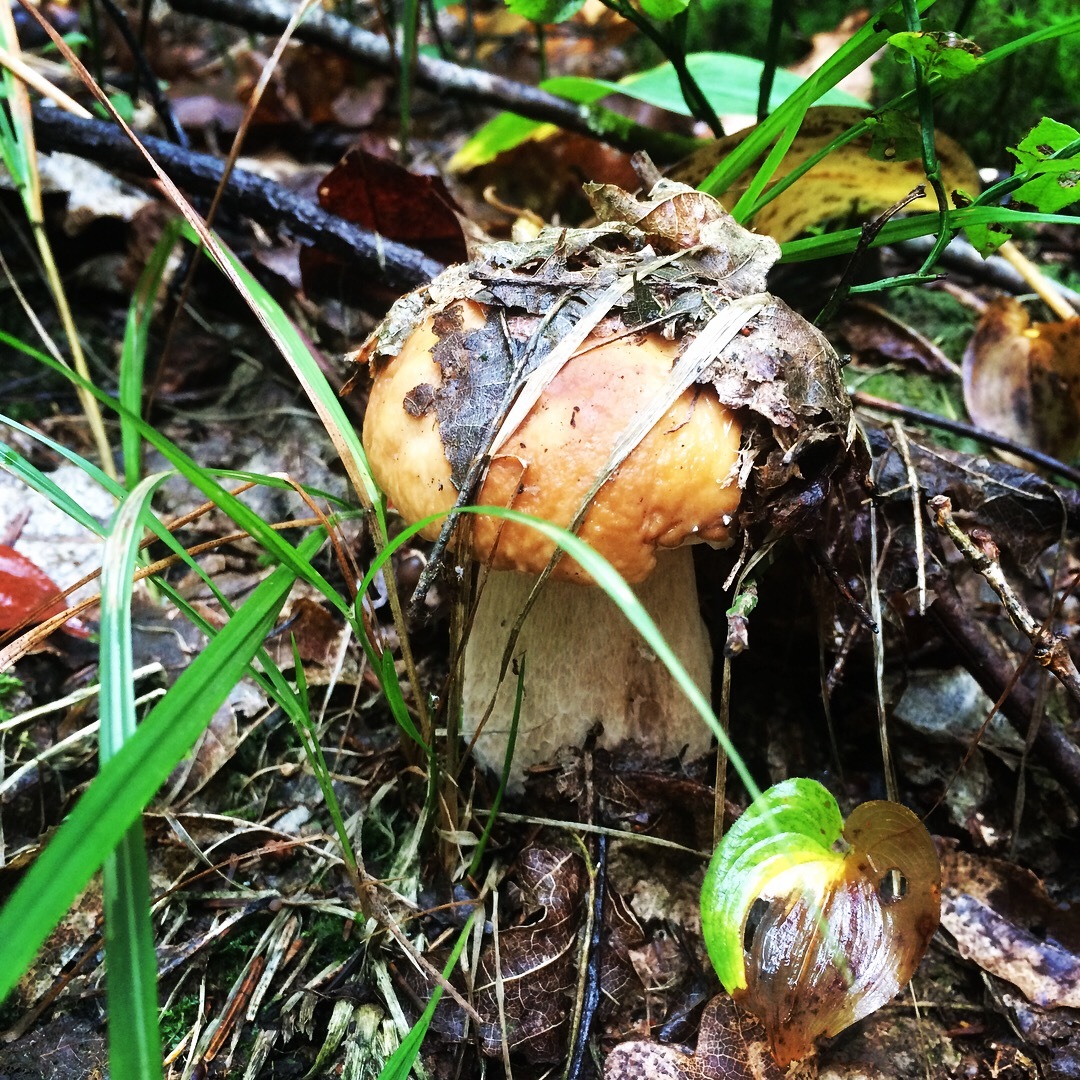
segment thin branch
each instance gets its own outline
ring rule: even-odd
[[[644,149],[661,160],[673,160],[689,152],[697,141],[657,132],[591,106],[575,103],[530,85],[421,54],[416,58],[415,85],[443,96],[504,109],[533,120],[550,123],[626,150]],[[398,64],[386,39],[354,26],[345,19],[316,8],[297,29],[295,38],[346,56],[376,70],[398,74]],[[169,0],[175,10],[266,34],[280,34],[292,17],[294,8],[281,0]]]
[[[1035,695],[1023,683],[1012,682],[1013,667],[989,639],[985,631],[972,617],[970,611],[947,579],[943,578],[936,583],[937,598],[928,610],[937,619],[950,640],[964,658],[965,666],[989,697],[995,700],[1001,699],[1000,711],[1026,740],[1030,739],[1042,762],[1058,782],[1075,798],[1080,798],[1080,751],[1059,724],[1047,722],[1038,723]]]
[[[851,395],[852,402],[858,407],[897,416],[910,421],[972,439],[999,450],[1007,452],[1074,483],[1080,484],[1080,470],[1045,454],[982,428],[861,392],[856,392]]]
[[[409,289],[431,280],[445,268],[441,263],[402,243],[390,241],[321,209],[316,203],[295,194],[279,184],[242,170],[235,170],[223,192],[222,206],[271,228],[280,228],[359,268],[391,288]],[[102,121],[73,117],[53,108],[37,105],[34,109],[35,130],[39,149],[70,153],[105,166],[142,176],[153,175],[144,157],[116,126]],[[195,195],[213,195],[223,176],[223,164],[214,157],[181,149],[163,140],[144,136],[143,144],[177,184]]]
[[[953,519],[951,500],[939,494],[928,502],[935,526],[950,538],[974,570],[983,577],[998,596],[1013,626],[1028,638],[1032,645],[1034,659],[1052,672],[1076,700],[1080,702],[1080,675],[1072,659],[1066,638],[1053,632],[1048,622],[1041,623],[1031,614],[1010,585],[999,563],[997,546],[986,530],[976,530],[969,536]]]

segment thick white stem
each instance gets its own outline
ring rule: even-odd
[[[595,723],[604,725],[599,745],[610,749],[631,740],[657,759],[684,754],[689,761],[710,749],[711,732],[671,678],[666,668],[600,588],[549,581],[529,614],[515,648],[515,657],[526,657],[524,698],[519,721],[511,783],[518,790],[526,768],[553,759],[562,746],[580,746]],[[660,554],[654,574],[633,590],[697,685],[709,696],[712,650],[700,615],[691,551],[684,548]],[[491,700],[507,638],[535,579],[511,572],[490,573],[475,617],[466,651],[463,702],[465,737],[471,739]],[[517,682],[512,669],[499,688],[494,708],[474,748],[478,764],[495,773],[502,771]]]

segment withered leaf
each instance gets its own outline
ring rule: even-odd
[[[561,1060],[565,1053],[565,1041],[576,977],[576,941],[582,905],[586,895],[585,869],[579,855],[559,847],[529,846],[520,855],[518,875],[527,922],[500,930],[498,970],[495,963],[495,949],[490,946],[482,953],[477,983],[476,1008],[485,1021],[479,1033],[484,1053],[501,1055],[504,1036],[509,1047],[532,1061],[548,1062]],[[501,1013],[499,1005],[499,981],[503,1000]],[[505,1031],[499,1017],[505,1017]]]
[[[413,173],[394,162],[355,147],[327,174],[319,185],[318,195],[321,208],[391,239],[408,243],[444,263],[462,262],[468,257],[457,206],[440,177]]]
[[[966,349],[963,362],[965,403],[974,423],[1021,443],[1068,461],[1080,451],[1080,317],[1049,323],[1032,323],[1024,307],[1013,297],[1000,297],[987,307]]]
[[[960,953],[994,975],[1016,985],[1033,1003],[1048,1008],[1067,1007],[1080,1008],[1080,911],[1074,906],[1053,903],[1039,878],[1026,869],[999,859],[964,854],[950,845],[942,849],[943,884],[942,901],[942,926],[954,936]]]
[[[875,160],[869,156],[873,136],[869,132],[828,155],[758,213],[751,223],[755,229],[784,243],[822,221],[854,215],[866,218],[893,205],[926,179],[919,161]],[[776,172],[776,182],[867,115],[862,109],[844,106],[821,106],[809,109],[802,125]],[[934,141],[947,193],[957,189],[976,191],[979,186],[978,173],[965,151],[953,140],[938,132]],[[752,127],[705,146],[670,170],[671,178],[696,187],[718,162],[745,139]],[[748,186],[759,164],[755,162],[721,197],[727,206],[733,206]],[[935,211],[936,203],[932,196],[912,203],[911,211]]]
[[[846,304],[837,319],[838,328],[853,351],[862,354],[870,354],[888,361],[893,361],[937,375],[954,376],[956,368],[938,345],[909,325],[879,306],[865,301],[854,301]]]
[[[753,1015],[738,1008],[727,994],[719,994],[710,1001],[703,1013],[696,1051],[692,1054],[678,1047],[645,1041],[625,1042],[612,1050],[605,1063],[604,1080],[781,1080],[784,1076],[808,1079],[817,1074],[813,1061],[799,1066],[794,1076],[779,1067],[772,1057],[763,1027]]]

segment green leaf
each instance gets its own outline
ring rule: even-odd
[[[789,867],[816,860],[830,854],[831,846],[842,834],[843,821],[835,799],[819,782],[797,777],[771,787],[756,800],[731,827],[715,851],[706,875],[702,893],[702,927],[708,953],[722,984],[729,993],[746,987],[747,981],[743,953],[743,927],[751,907],[767,881]]]
[[[537,24],[552,24],[566,21],[579,11],[586,0],[506,0],[507,9]]]
[[[791,779],[770,789],[756,800],[722,840],[708,869],[702,893],[702,920],[706,946],[723,983],[738,1003],[760,1018],[780,1068],[812,1054],[819,1035],[835,1035],[890,1000],[913,975],[940,919],[940,870],[936,849],[925,827],[909,809],[895,802],[863,802],[843,824],[835,800],[818,782],[807,779]]]
[[[694,53],[687,57],[687,67],[714,109],[719,113],[756,114],[760,80],[763,68],[762,61],[725,52]],[[618,91],[637,100],[683,115],[691,115],[681,92],[677,75],[670,63],[665,63],[641,73],[629,76],[616,85]],[[772,111],[803,85],[804,79],[785,71],[777,70],[768,108]],[[865,103],[842,91],[830,90],[819,99],[819,104],[844,104],[865,108]]]
[[[867,118],[871,133],[871,145],[868,152],[870,157],[880,161],[905,161],[920,158],[922,146],[920,126],[914,118],[895,110],[890,110],[879,115]]]
[[[907,31],[891,35],[887,42],[921,65],[927,75],[934,75],[946,79],[956,79],[966,77],[982,65],[982,52],[975,43],[952,32],[920,31]]]
[[[1009,149],[1018,160],[1018,170],[1036,173],[1013,192],[1013,199],[1033,206],[1039,212],[1054,213],[1080,199],[1080,162],[1076,153],[1055,157],[1050,156],[1065,151],[1080,139],[1080,133],[1070,126],[1046,117],[1015,147]]]
[[[1008,227],[993,223],[969,226],[965,231],[968,240],[985,259],[996,252],[1003,244],[1011,239],[1012,233]]]
[[[1044,116],[1015,148],[1009,147],[1010,152],[1016,157],[1021,168],[1027,170],[1041,166],[1054,154],[1064,149],[1080,137],[1080,132],[1068,125]]]
[[[640,0],[641,8],[646,15],[659,22],[666,22],[685,11],[689,6],[689,0]]]
[[[556,77],[540,83],[541,88],[564,98],[600,110],[599,101],[611,94],[617,93],[684,116],[690,115],[675,72],[670,63],[666,63],[616,82],[585,77]],[[763,66],[762,61],[727,53],[695,53],[687,57],[688,68],[717,112],[727,114],[756,114],[758,89]],[[464,172],[488,163],[500,154],[528,140],[545,138],[558,129],[553,125],[530,120],[504,112],[480,128],[453,157],[449,166],[452,172]],[[804,81],[786,71],[777,71],[769,108],[775,108]],[[839,90],[829,90],[820,99],[821,104],[845,104],[865,108],[865,103]],[[602,114],[616,115],[601,109]]]

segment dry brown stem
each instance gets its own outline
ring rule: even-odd
[[[974,570],[982,576],[998,596],[1013,625],[1028,638],[1032,646],[1034,659],[1052,672],[1076,700],[1080,702],[1080,675],[1073,661],[1065,638],[1053,632],[1048,620],[1044,623],[1038,622],[1019,598],[1007,580],[998,560],[998,548],[986,530],[977,530],[968,536],[953,519],[951,502],[948,497],[939,495],[931,499],[929,504],[935,526],[950,538]]]

